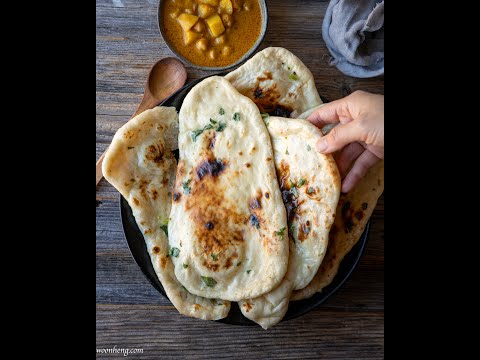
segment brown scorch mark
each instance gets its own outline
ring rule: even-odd
[[[274,116],[282,117],[286,118],[290,118],[291,114],[293,111],[293,109],[289,107],[283,106],[278,104],[275,107],[272,111],[269,112],[269,115]]]
[[[246,312],[248,312],[253,308],[253,304],[246,302],[242,305],[244,307]]]
[[[167,261],[166,257],[164,256],[162,256],[160,260],[161,265],[164,269],[165,268]]]
[[[272,73],[269,71],[265,71],[264,74],[265,77],[259,77],[256,79],[260,82],[262,82],[268,80],[272,80],[273,78]]]
[[[277,88],[277,84],[274,83],[269,85],[263,84],[267,81],[273,78],[271,73],[265,70],[264,74],[257,77],[255,86],[253,92],[245,94],[253,100],[259,108],[261,113],[268,113],[273,116],[277,116],[290,117],[291,113],[294,109],[278,104],[282,97],[280,93]]]
[[[198,180],[202,180],[203,177],[207,175],[211,175],[215,177],[219,176],[221,172],[225,169],[225,164],[221,159],[213,160],[208,159],[210,160],[205,160],[199,164],[195,170]]]
[[[150,145],[147,147],[147,151],[145,155],[146,159],[150,160],[158,164],[159,163],[163,160],[163,158],[165,151],[165,147],[163,143],[155,145]]]
[[[211,137],[209,139],[208,137],[206,138],[208,143],[208,148],[211,150],[213,150],[215,146],[216,137],[216,133],[214,133],[216,132],[212,133]]]
[[[339,204],[344,204],[341,207],[341,219],[343,223],[343,229],[345,233],[350,233],[355,225],[356,220],[359,221],[363,219],[364,215],[363,207],[361,204],[359,209],[355,210],[350,201],[343,202],[346,196],[345,194],[341,194]]]
[[[355,212],[355,216],[359,221],[362,220],[362,219],[364,215],[364,213],[363,212],[359,210],[360,211]]]
[[[310,233],[311,228],[310,225],[310,221],[307,220],[306,222],[300,225],[298,233],[298,240],[302,242],[306,240],[308,237]]]

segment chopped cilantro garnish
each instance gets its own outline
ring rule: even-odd
[[[298,198],[299,195],[298,194],[297,188],[296,187],[292,187],[290,190],[290,192],[295,196],[293,197]]]
[[[186,182],[182,183],[183,190],[184,194],[189,194],[191,190],[191,187],[189,185],[191,181],[191,179],[187,180]]]
[[[299,80],[299,78],[297,74],[295,73],[297,72],[293,72],[293,73],[289,75],[289,79],[294,80],[294,81]]]
[[[213,278],[209,277],[201,276],[201,278],[205,284],[209,287],[214,287],[217,283]]]
[[[173,248],[170,248],[169,255],[174,257],[178,257],[180,252],[181,251],[177,248],[175,247],[171,247]]]
[[[284,235],[285,230],[286,228],[284,227],[282,228],[278,231],[275,231],[275,234],[280,237],[283,237]]]
[[[215,130],[218,132],[222,132],[226,127],[226,123],[224,123],[220,122],[218,125],[218,126]]]

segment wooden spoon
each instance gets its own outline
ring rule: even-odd
[[[181,88],[182,88],[186,81],[187,77],[187,73],[185,67],[177,58],[167,57],[154,64],[150,70],[145,86],[143,99],[133,115],[130,119],[148,109],[150,109],[156,106],[162,101]],[[106,150],[96,162],[96,186],[103,176],[102,171],[102,165]]]

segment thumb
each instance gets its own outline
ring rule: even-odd
[[[351,143],[359,140],[358,136],[357,131],[353,122],[346,124],[340,124],[336,126],[326,135],[317,141],[316,147],[319,152],[327,154],[334,152],[338,150]]]

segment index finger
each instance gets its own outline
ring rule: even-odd
[[[319,128],[321,128],[327,124],[331,123],[340,122],[347,122],[346,120],[350,118],[350,116],[346,102],[343,98],[323,105],[313,113],[306,119]]]

